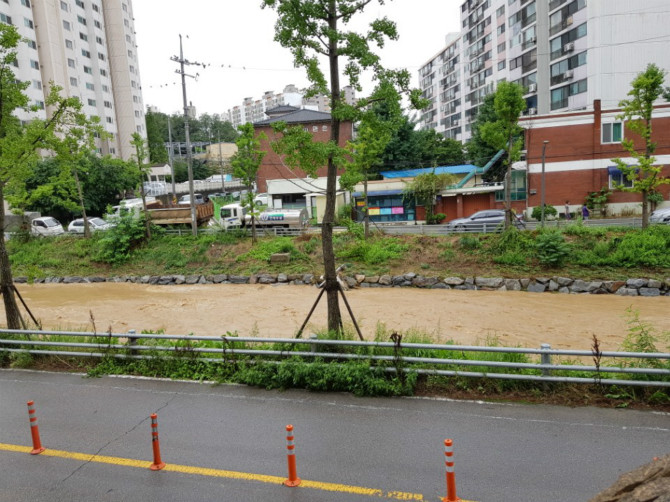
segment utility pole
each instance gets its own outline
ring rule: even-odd
[[[220,133],[219,131],[218,138],[219,162],[221,171],[222,181],[222,193],[226,194],[225,193],[225,173],[221,150],[221,140]]]
[[[172,137],[171,122],[169,114],[168,117],[168,126],[169,142],[170,146],[169,151],[169,163],[171,170],[172,192],[172,196],[173,200],[176,200],[176,194],[175,177],[173,151]]]
[[[170,60],[180,63],[180,69],[175,72],[181,75],[183,102],[185,136],[187,155],[187,165],[189,188],[192,232],[194,236],[197,236],[197,221],[194,194],[193,174],[189,124],[188,108],[186,90],[186,84],[185,77],[188,76],[195,79],[198,75],[189,75],[185,73],[185,65],[201,64],[196,62],[191,62],[184,59],[183,55],[182,34],[179,35],[180,43],[180,53],[179,57],[173,55]]]

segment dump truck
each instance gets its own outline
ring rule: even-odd
[[[309,215],[306,208],[292,209],[268,208],[260,213],[255,219],[255,225],[259,228],[275,228],[304,229],[309,226]],[[248,212],[248,208],[239,204],[233,203],[221,207],[220,214],[220,223],[226,231],[229,229],[250,227],[252,223],[252,216]]]
[[[149,209],[147,212],[153,224],[160,225],[187,224],[191,224],[191,210],[190,206],[181,205],[174,207],[166,207],[155,209]],[[196,213],[196,219],[198,225],[206,224],[212,217],[214,213],[214,207],[212,201],[195,205]]]

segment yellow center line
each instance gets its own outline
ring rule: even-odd
[[[333,483],[305,480],[303,479],[299,488],[310,488],[325,491],[347,493],[372,497],[405,501],[424,501],[423,494],[395,491],[385,491],[377,489]],[[163,471],[214,477],[252,481],[281,485],[286,478],[274,476],[216,469],[174,464],[166,464]],[[149,468],[153,462],[125,458],[47,449],[39,455],[88,462],[92,462],[138,468]],[[0,443],[0,450],[24,453],[30,453],[32,448],[24,446]]]

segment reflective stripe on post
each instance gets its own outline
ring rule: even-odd
[[[157,414],[153,413],[151,416],[152,447],[153,449],[153,462],[150,467],[151,470],[159,470],[165,467],[165,463],[161,459],[159,442],[157,424]]]
[[[297,472],[295,454],[295,450],[293,430],[293,425],[286,425],[287,437],[287,452],[288,474],[288,479],[285,480],[283,484],[290,487],[295,487],[301,484],[301,479],[297,477]]]
[[[445,447],[445,457],[446,477],[447,495],[441,500],[444,502],[456,502],[460,501],[456,494],[456,487],[454,467],[453,446],[453,441],[450,439],[445,439],[444,443]]]
[[[33,448],[29,454],[35,455],[39,454],[46,449],[42,447],[37,423],[37,419],[34,406],[34,401],[31,400],[27,402],[31,432]]]

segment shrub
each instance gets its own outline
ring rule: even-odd
[[[549,205],[545,205],[545,218],[554,217],[558,214],[557,209],[553,206]],[[532,209],[531,217],[536,220],[540,221],[541,219],[542,206],[537,206]]]
[[[146,238],[145,229],[145,216],[137,217],[133,212],[129,212],[117,218],[115,226],[105,231],[97,241],[98,247],[95,260],[106,263],[113,264],[119,264],[128,260],[133,250],[145,242]]]
[[[553,229],[550,230],[546,229],[539,234],[536,240],[536,247],[539,263],[545,266],[557,267],[561,266],[570,253],[570,249],[561,232]]]
[[[472,250],[482,248],[482,243],[478,237],[470,236],[462,236],[459,240],[459,246],[464,249],[468,249]]]

